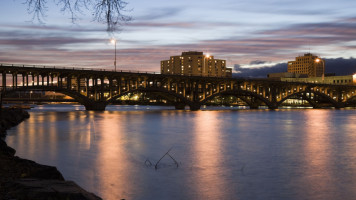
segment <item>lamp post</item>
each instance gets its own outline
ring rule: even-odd
[[[318,58],[314,61],[317,63],[322,62],[323,65],[322,70],[323,68],[322,75],[322,81],[324,81],[325,66],[325,63],[322,59]]]
[[[111,39],[111,44],[112,42],[115,46],[115,60],[114,61],[115,71],[116,73],[116,43],[117,43],[116,39]]]

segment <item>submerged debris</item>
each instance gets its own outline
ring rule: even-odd
[[[155,166],[155,170],[157,170],[160,162],[163,158],[167,156],[171,158],[178,169],[179,165],[178,162],[174,159],[172,155],[169,154],[169,152],[173,149],[171,148],[156,162]],[[149,167],[153,166],[152,162],[148,159],[146,159],[145,162],[144,162],[147,167]]]

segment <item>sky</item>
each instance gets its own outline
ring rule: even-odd
[[[63,13],[53,0],[48,0],[46,15],[42,22],[32,21],[32,15],[28,14],[25,0],[0,0],[0,63],[73,67],[104,68],[109,70],[114,68],[114,45],[110,43],[110,38],[115,37],[117,41],[117,68],[124,70],[159,72],[161,60],[165,60],[172,56],[179,55],[184,51],[202,51],[211,55],[218,59],[226,59],[228,67],[233,67],[235,73],[241,73],[242,69],[257,69],[263,67],[274,67],[291,60],[300,55],[310,52],[326,59],[353,59],[356,54],[356,0],[310,0],[306,1],[294,0],[204,0],[182,0],[178,1],[156,0],[127,0],[128,4],[125,14],[130,16],[134,19],[121,27],[121,31],[112,35],[107,33],[105,24],[93,21],[91,11],[84,11],[75,23],[71,22],[69,13]]]

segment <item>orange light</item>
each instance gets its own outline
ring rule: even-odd
[[[321,61],[318,57],[315,61],[317,62],[317,63]]]

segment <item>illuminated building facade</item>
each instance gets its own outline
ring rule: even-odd
[[[325,61],[310,53],[308,53],[303,56],[296,57],[296,61],[289,61],[288,64],[288,72],[292,73],[301,74],[305,74],[309,76],[307,77],[322,77],[325,71]]]
[[[315,83],[322,84],[344,85],[356,85],[356,76],[354,75],[347,75],[345,76],[327,76],[323,78],[321,77],[302,78],[286,77],[280,77],[280,81],[295,82]]]
[[[188,52],[184,52],[179,56],[171,56],[169,60],[165,60],[161,61],[161,74],[183,75],[190,76],[201,76],[222,77],[232,77],[232,68],[226,68],[226,60],[215,59],[214,56],[204,55],[203,52],[190,51]]]

